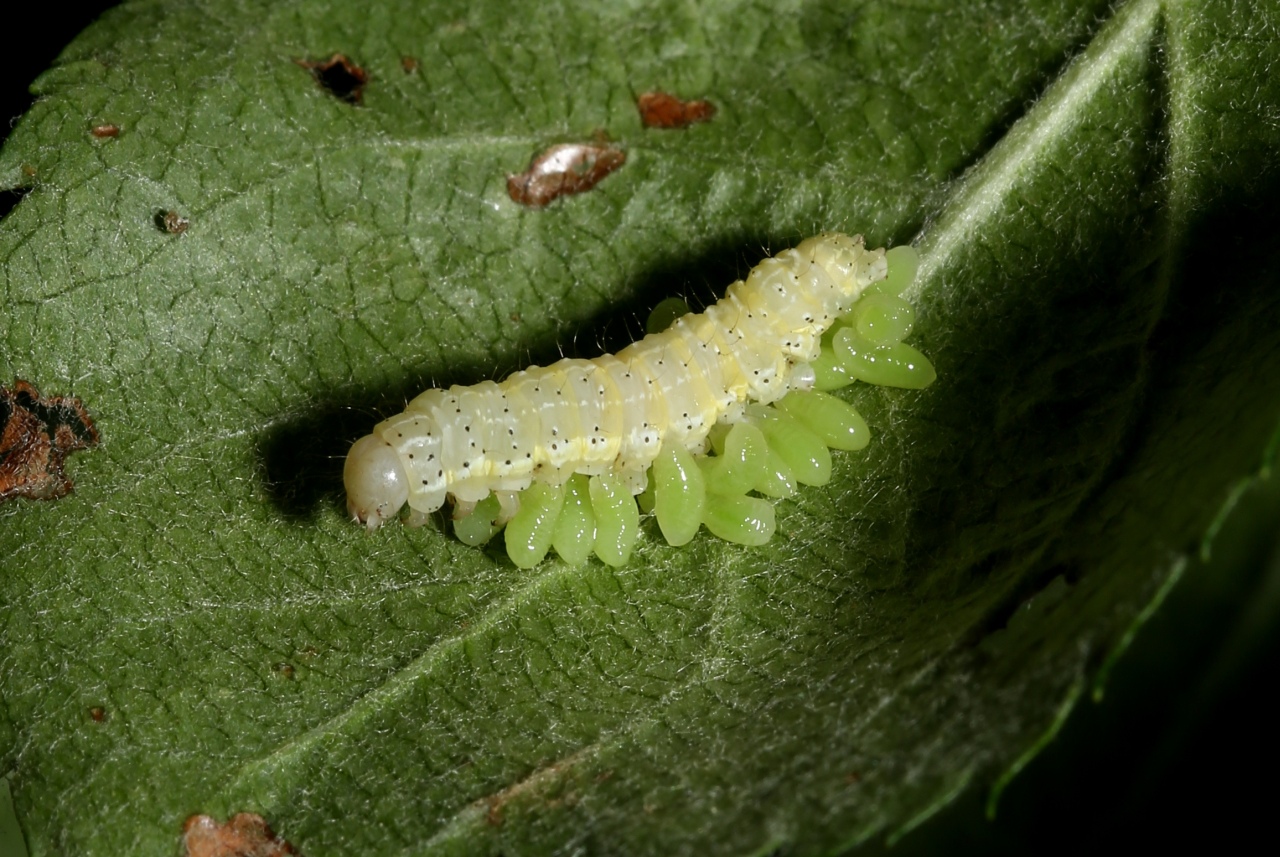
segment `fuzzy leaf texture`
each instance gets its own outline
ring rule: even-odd
[[[77,490],[63,500],[0,505],[0,758],[33,854],[175,853],[188,815],[257,812],[304,854],[827,854],[910,827],[970,782],[991,782],[1024,760],[1164,593],[1240,481],[1259,471],[1280,419],[1280,260],[1268,224],[1280,198],[1280,52],[1274,3],[1181,2],[645,3],[630,4],[288,0],[137,1],[116,8],[78,38],[35,84],[39,97],[0,153],[0,187],[27,191],[0,224],[0,376],[84,399],[104,442],[68,461]],[[498,548],[470,550],[437,527],[366,532],[346,519],[339,473],[347,444],[428,385],[472,382],[574,351],[587,357],[640,336],[645,311],[671,294],[711,300],[764,254],[827,228],[864,232],[871,246],[917,240],[923,257],[913,341],[939,369],[928,390],[848,389],[874,434],[863,453],[836,453],[833,482],[777,504],[778,534],[765,548],[734,547],[703,533],[684,549],[667,548],[650,519],[630,565],[515,569]],[[626,164],[589,191],[537,209],[511,202],[505,180],[553,143],[607,141],[627,152]],[[681,131],[642,128],[634,101],[649,89],[712,101],[715,118]],[[356,104],[325,90],[303,64],[340,52],[369,75]]]

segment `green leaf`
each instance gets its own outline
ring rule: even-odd
[[[104,445],[70,459],[77,493],[54,503],[0,506],[0,753],[33,854],[173,853],[187,815],[258,812],[306,854],[623,852],[820,854],[910,827],[964,787],[1016,768],[1169,588],[1239,480],[1257,471],[1280,420],[1280,260],[1269,235],[1280,167],[1277,14],[1272,5],[1200,2],[895,4],[569,3],[514,11],[506,2],[135,2],[117,8],[83,34],[35,85],[40,98],[0,152],[0,187],[30,189],[0,224],[4,308],[0,374],[85,400]],[[778,504],[778,535],[764,549],[737,548],[702,534],[683,550],[663,546],[650,520],[630,565],[517,569],[498,551],[469,550],[435,527],[365,532],[344,517],[339,472],[345,445],[427,385],[469,382],[640,334],[635,314],[674,294],[715,294],[762,254],[830,228],[864,232],[872,245],[921,239],[916,342],[940,373],[928,391],[851,390],[873,433],[865,452],[837,455],[832,483]],[[604,134],[627,151],[627,164],[590,191],[535,211],[510,202],[505,181],[548,145]],[[642,129],[633,98],[651,88],[714,101],[716,119],[680,132]],[[370,75],[358,106],[328,93],[302,65],[341,52]],[[159,229],[156,214],[172,211],[190,221],[182,235]]]

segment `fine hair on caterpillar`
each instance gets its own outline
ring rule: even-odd
[[[649,319],[648,335],[617,352],[588,359],[568,358],[516,372],[502,381],[427,390],[352,446],[343,469],[350,514],[372,531],[410,507],[405,524],[420,525],[451,499],[455,533],[468,544],[481,544],[504,528],[508,554],[519,567],[531,567],[553,549],[568,563],[582,563],[592,553],[613,566],[627,562],[639,532],[639,508],[652,512],[669,544],[687,543],[702,525],[727,541],[762,545],[774,532],[773,506],[765,498],[790,497],[797,483],[823,485],[831,476],[830,448],[860,449],[870,440],[866,423],[848,403],[825,393],[856,381],[917,389],[931,384],[935,372],[927,359],[903,340],[911,330],[915,311],[900,295],[913,278],[917,262],[911,247],[867,250],[861,237],[827,232],[764,260],[702,312],[692,314],[679,298],[661,302]]]

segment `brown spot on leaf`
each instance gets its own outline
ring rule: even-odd
[[[120,132],[119,126],[112,124],[102,124],[93,127],[90,132],[92,136],[98,139],[108,139],[117,137]]]
[[[559,797],[547,793],[559,787],[565,789],[567,776],[574,771],[586,752],[585,749],[535,770],[523,779],[478,801],[487,808],[486,821],[490,826],[500,826],[503,822],[504,809],[509,802],[522,796],[537,796],[544,806],[551,807],[576,804],[578,798],[571,792]]]
[[[531,207],[543,207],[561,196],[580,193],[591,189],[604,178],[622,166],[626,159],[626,153],[620,149],[605,145],[559,144],[549,148],[534,158],[527,170],[521,174],[508,176],[507,185],[509,195],[514,202]]]
[[[35,499],[54,499],[67,495],[73,488],[73,483],[64,473],[65,458],[70,452],[95,446],[100,441],[97,429],[80,401],[73,397],[41,397],[37,389],[28,382],[18,379],[12,389],[0,387],[0,502],[17,496]]]
[[[299,59],[295,60],[298,65],[309,70],[318,83],[327,91],[338,99],[353,105],[360,105],[362,101],[363,88],[369,81],[368,73],[362,68],[351,61],[344,54],[336,53],[326,60],[316,61]]]
[[[96,723],[103,723],[106,719],[106,710],[100,706],[94,706],[89,709],[89,717]]]
[[[666,129],[685,128],[694,123],[708,121],[716,115],[717,109],[711,102],[704,100],[695,100],[685,101],[673,95],[663,92],[645,92],[638,97],[637,104],[642,122],[646,127]]]
[[[165,233],[178,235],[186,232],[189,227],[189,220],[175,211],[169,210],[161,210],[156,213],[155,222],[158,228]]]
[[[21,167],[22,173],[29,178],[34,178],[37,174],[37,168],[30,164],[24,163]]]
[[[296,671],[293,665],[286,662],[280,662],[273,665],[273,669],[278,676],[283,679],[292,680],[295,676]]]
[[[207,815],[192,815],[184,821],[183,842],[187,857],[283,857],[298,853],[288,841],[276,836],[262,816],[252,813],[242,812],[231,817],[224,825]]]
[[[419,61],[415,57],[406,55],[401,57],[401,66],[404,73],[411,74],[417,71],[419,67]]]

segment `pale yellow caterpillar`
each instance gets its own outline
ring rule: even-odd
[[[897,247],[899,275],[889,284],[886,250],[866,250],[861,237],[828,232],[762,262],[703,313],[689,313],[613,355],[560,361],[548,367],[531,367],[500,382],[427,390],[352,446],[344,470],[349,513],[372,531],[410,506],[409,524],[420,524],[452,498],[458,520],[483,504],[478,542],[515,516],[507,534],[508,550],[520,566],[538,562],[551,546],[581,562],[592,549],[606,561],[624,562],[634,540],[636,509],[629,496],[644,493],[654,466],[654,510],[670,542],[686,542],[702,523],[719,534],[736,530],[707,510],[707,490],[739,509],[728,517],[743,520],[749,542],[772,533],[772,506],[765,514],[749,491],[769,493],[768,476],[727,469],[729,458],[753,459],[765,470],[794,455],[794,432],[823,437],[820,447],[854,448],[866,444],[866,424],[842,401],[814,392],[796,398],[796,392],[844,385],[856,379],[918,388],[932,381],[932,366],[901,340],[910,329],[912,308],[897,296],[914,273],[914,253]],[[823,338],[843,317],[845,361],[833,355],[823,366]],[[728,424],[760,426],[761,432],[734,433],[726,454],[724,430],[712,438],[713,428]],[[720,441],[714,469],[690,457],[708,450],[709,440]],[[869,289],[877,295],[864,319],[849,314]],[[788,408],[760,408],[785,398]]]

